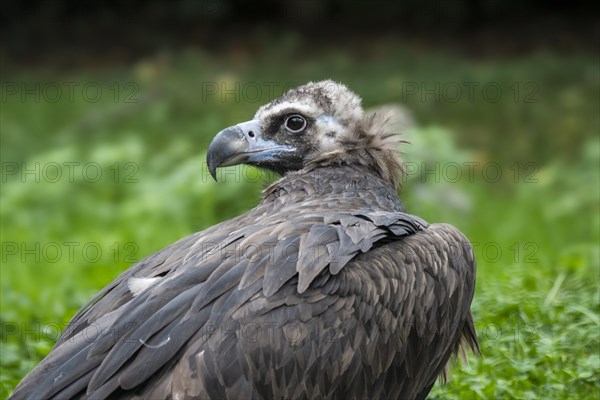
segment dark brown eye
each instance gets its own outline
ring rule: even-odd
[[[293,133],[297,133],[305,129],[307,125],[307,122],[305,118],[299,115],[289,115],[285,120],[284,124],[287,130]]]

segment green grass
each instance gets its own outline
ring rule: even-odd
[[[438,53],[418,53],[389,43],[353,53],[334,51],[298,61],[293,44],[257,53],[251,62],[245,53],[218,58],[193,51],[103,71],[18,71],[2,83],[99,82],[103,95],[99,102],[87,102],[78,91],[71,102],[64,96],[56,102],[11,96],[2,99],[2,187],[0,202],[2,246],[1,288],[0,397],[6,397],[19,380],[50,350],[61,328],[82,304],[130,264],[188,234],[245,211],[257,203],[263,182],[236,181],[230,174],[224,183],[213,183],[202,164],[204,152],[212,136],[225,126],[248,119],[259,105],[269,99],[268,82],[279,82],[273,93],[278,95],[286,84],[330,77],[345,82],[363,96],[365,106],[399,102],[415,112],[418,125],[406,135],[412,143],[404,148],[407,160],[422,170],[422,162],[437,173],[422,178],[415,172],[404,182],[401,194],[409,210],[431,222],[444,221],[456,225],[474,242],[478,266],[477,290],[473,307],[483,358],[469,356],[469,365],[459,362],[451,371],[448,385],[435,387],[432,398],[537,398],[542,399],[597,398],[600,393],[599,211],[598,74],[592,57],[543,54],[516,59],[475,61]],[[508,94],[513,83],[535,82],[538,102],[526,103],[506,94],[496,102],[462,99],[456,102],[404,97],[401,90],[413,82],[468,82],[498,82]],[[258,83],[261,96],[207,95],[206,88],[214,83],[234,90],[236,81],[242,91]],[[123,102],[128,81],[139,87],[134,103]],[[453,163],[463,166],[460,179],[453,181],[445,167]],[[503,175],[493,183],[487,165],[498,163]],[[472,179],[463,163],[475,162]],[[40,173],[23,174],[23,168],[35,169],[38,164]],[[75,162],[71,180],[65,162]],[[61,166],[63,177],[56,179],[56,162]],[[120,87],[115,102],[115,83]]]

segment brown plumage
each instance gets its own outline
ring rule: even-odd
[[[212,142],[207,159],[212,174],[218,166],[247,163],[279,172],[284,176],[265,190],[262,201],[247,213],[185,238],[132,266],[91,300],[77,313],[50,354],[16,388],[11,399],[91,398],[313,399],[317,398],[424,399],[462,342],[479,351],[470,310],[475,281],[475,263],[470,243],[456,228],[445,224],[429,224],[406,212],[396,193],[401,164],[398,154],[398,136],[385,130],[385,116],[364,116],[358,97],[341,84],[325,81],[304,85],[259,109],[253,120],[222,131]]]

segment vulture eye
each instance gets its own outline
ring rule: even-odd
[[[307,122],[305,118],[300,115],[296,114],[292,115],[291,115],[286,118],[284,123],[285,127],[288,131],[293,133],[297,133],[305,129],[307,125]]]

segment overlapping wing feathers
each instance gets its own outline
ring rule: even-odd
[[[17,387],[13,399],[67,397],[82,392],[93,398],[104,398],[118,391],[137,390],[141,393],[164,393],[182,390],[189,396],[189,388],[223,394],[240,393],[248,374],[274,374],[268,379],[287,383],[305,381],[313,394],[325,394],[335,376],[323,381],[318,373],[300,373],[319,366],[324,359],[334,364],[333,374],[341,376],[363,359],[373,371],[357,380],[377,380],[401,350],[405,350],[407,377],[414,378],[422,359],[416,350],[406,347],[412,338],[398,335],[400,327],[410,319],[418,338],[430,345],[441,335],[450,334],[451,327],[435,325],[453,308],[468,312],[473,289],[469,278],[475,263],[463,250],[439,247],[459,241],[452,230],[427,229],[427,224],[419,218],[400,212],[365,211],[347,213],[290,213],[284,221],[280,215],[266,216],[253,225],[243,223],[245,217],[191,236],[142,261],[115,280],[74,317],[71,327],[61,338],[52,353]],[[304,321],[321,318],[324,326],[340,327],[339,342],[317,354],[313,343],[302,360],[274,344],[248,352],[237,343],[217,342],[205,328],[238,318],[258,318],[275,312],[283,324],[298,319]],[[135,297],[129,290],[126,282],[132,277],[158,277],[155,283]],[[278,358],[276,364],[265,360],[267,371],[257,371],[256,356]],[[226,366],[215,356],[226,346],[232,357]],[[447,348],[443,348],[433,357],[441,368],[445,365]],[[370,347],[380,335],[386,340],[375,348]],[[427,326],[437,332],[432,336],[426,333]],[[231,388],[215,389],[215,382]],[[190,365],[185,357],[193,357],[196,361]],[[170,373],[174,368],[181,372],[174,376]],[[423,312],[413,315],[416,307]],[[461,322],[462,314],[453,320]]]

